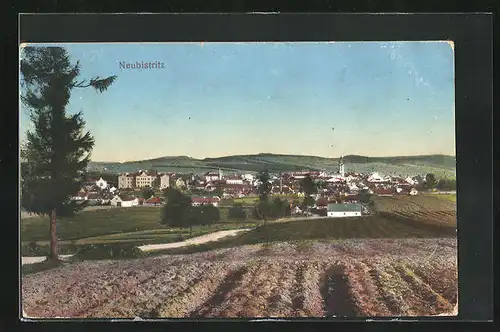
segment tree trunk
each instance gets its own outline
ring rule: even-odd
[[[58,245],[57,240],[56,223],[57,219],[56,218],[56,210],[55,208],[51,210],[50,225],[50,252],[49,259],[54,260],[58,260]]]

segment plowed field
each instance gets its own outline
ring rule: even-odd
[[[312,242],[307,245],[300,245],[283,242],[267,245],[251,245],[186,255],[174,255],[136,260],[83,262],[24,276],[22,280],[23,309],[29,317],[104,317],[108,318],[225,317],[322,317],[345,316],[401,316],[434,315],[452,312],[457,300],[457,246],[455,238],[430,239],[366,239],[338,241],[333,243]]]

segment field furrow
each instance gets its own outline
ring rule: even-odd
[[[435,315],[444,312],[451,312],[453,309],[453,305],[442,297],[442,296],[435,291],[427,284],[418,278],[413,272],[413,271],[404,265],[399,265],[394,268],[398,272],[402,279],[406,281],[412,290],[416,301],[412,301],[414,308],[412,308],[412,312],[419,316],[427,314]]]
[[[444,238],[433,239],[365,239],[335,241],[331,243],[314,242],[272,243],[268,245],[253,245],[194,254],[165,256],[128,261],[78,263],[29,275],[23,278],[23,310],[31,317],[129,318],[138,316],[144,318],[196,318],[281,317],[402,316],[435,315],[451,311],[457,300],[457,240]],[[64,274],[73,276],[71,280],[65,279]],[[51,287],[55,281],[59,287]]]
[[[351,292],[351,296],[353,300],[353,304],[357,310],[357,316],[389,316],[391,313],[384,302],[383,297],[379,289],[376,285],[370,274],[370,269],[368,265],[362,261],[358,263],[350,264],[346,264],[344,272],[348,277],[347,284]]]

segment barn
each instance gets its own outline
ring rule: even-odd
[[[129,196],[119,195],[117,195],[111,199],[110,204],[113,206],[124,207],[128,207],[137,206],[139,203],[139,199],[135,197]]]
[[[348,217],[361,216],[362,214],[362,205],[358,204],[344,204],[330,203],[332,204],[328,204],[327,211],[327,216],[330,217]]]

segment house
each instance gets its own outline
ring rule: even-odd
[[[88,200],[88,194],[84,191],[79,191],[75,196],[71,197],[71,200],[80,201],[84,200]]]
[[[373,183],[380,182],[385,182],[384,176],[383,178],[379,173],[375,172],[374,173],[373,173],[367,178],[367,182]]]
[[[293,207],[291,213],[294,214],[298,214],[302,213],[302,211],[298,206],[294,206],[296,207]]]
[[[155,187],[155,181],[157,177],[158,173],[151,171],[149,172],[145,171],[141,171],[136,175],[135,180],[135,187],[139,188],[150,187]]]
[[[345,195],[347,196],[343,197],[343,201],[346,203],[358,203],[359,199],[358,195],[354,195],[350,194],[351,195]]]
[[[219,170],[218,172],[207,172],[205,175],[205,180],[208,182],[216,180],[222,180],[222,173],[220,169]]]
[[[249,190],[248,186],[247,186],[244,184],[233,184],[227,183],[221,188],[223,188],[223,192],[226,194],[233,195],[237,195],[248,192]]]
[[[350,185],[349,183],[349,190],[352,191],[358,191],[359,189],[359,188],[355,183],[351,183]]]
[[[237,176],[229,176],[231,177],[226,177],[225,180],[227,184],[236,184],[243,185],[244,183],[243,179]]]
[[[113,186],[108,190],[112,193],[113,193],[118,189]]]
[[[410,192],[409,190],[409,195],[414,196],[418,194],[418,192],[415,188],[411,188]]]
[[[254,175],[250,174],[244,174],[240,177],[244,180],[251,183],[254,181],[255,177]]]
[[[176,188],[185,188],[186,186],[186,181],[180,177],[175,180],[175,184]]]
[[[118,188],[121,189],[130,188],[128,189],[134,188],[135,184],[136,184],[135,177],[136,174],[134,173],[123,173],[118,176]]]
[[[349,183],[353,181],[358,180],[356,179],[358,178],[353,175],[348,175],[345,179],[347,183]]]
[[[106,180],[104,180],[101,176],[100,179],[95,182],[96,186],[100,188],[102,190],[106,189],[107,187],[108,189],[108,184]]]
[[[169,174],[165,173],[160,173],[162,174],[158,174],[159,182],[159,188],[161,189],[165,189],[169,187],[170,185],[170,178]]]
[[[411,185],[415,185],[416,184],[416,180],[415,182],[411,177],[407,177],[405,180],[405,182]]]
[[[327,205],[327,216],[330,217],[350,217],[361,216],[362,214],[362,205],[358,204],[342,204],[332,203]]]
[[[119,195],[115,195],[112,200],[111,198],[110,204],[113,206],[124,207],[130,207],[139,205],[139,199],[135,197],[131,196]]]
[[[207,205],[211,204],[212,205],[216,207],[218,207],[218,206],[220,199],[217,197],[193,197],[192,200],[192,206],[198,206],[206,204]]]
[[[339,175],[332,175],[334,176],[330,176],[327,180],[326,178],[326,182],[331,183],[340,183],[345,181],[345,179]]]
[[[144,205],[153,206],[157,206],[162,204],[162,202],[160,198],[158,197],[152,197],[150,198],[144,202]]]

